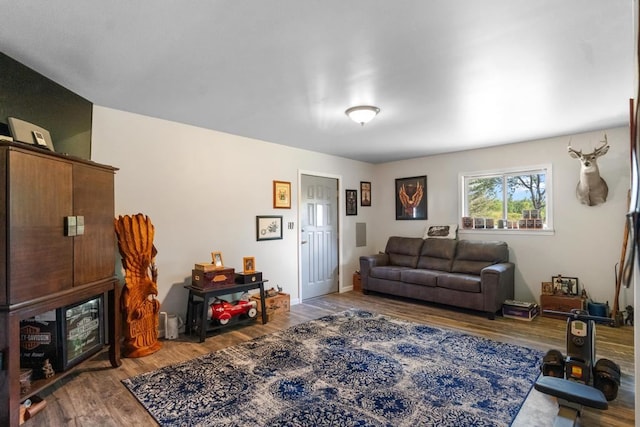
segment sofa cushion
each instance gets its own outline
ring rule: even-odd
[[[417,268],[422,269],[429,269],[450,272],[456,251],[457,240],[451,239],[425,239],[418,262]]]
[[[408,269],[400,272],[400,280],[405,283],[435,287],[437,278],[442,272],[437,271],[418,269]]]
[[[378,266],[370,269],[369,276],[372,277],[382,279],[400,281],[401,279],[401,272],[407,270],[414,270],[409,267],[397,266]]]
[[[490,265],[509,261],[508,251],[508,247],[505,242],[497,241],[474,241],[462,240],[458,242],[455,258],[452,267],[452,272],[474,274],[479,275],[482,269]]]
[[[423,245],[424,241],[422,238],[414,238],[393,236],[388,239],[387,245],[385,251],[389,256],[389,261],[391,265],[401,266],[413,268],[416,268],[421,249]]]
[[[480,293],[481,291],[481,280],[480,276],[466,274],[440,273],[437,279],[437,286],[443,288],[467,292]]]

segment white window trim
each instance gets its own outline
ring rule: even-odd
[[[553,175],[551,162],[545,164],[532,165],[468,172],[460,172],[458,176],[459,182],[458,214],[459,233],[487,234],[534,235],[554,235],[553,214]],[[474,229],[463,229],[461,220],[464,215],[467,201],[466,199],[465,178],[481,177],[493,175],[498,175],[513,174],[518,173],[525,174],[530,171],[536,171],[538,170],[546,170],[545,182],[547,221],[547,228],[542,230],[520,229],[484,229],[480,230]]]

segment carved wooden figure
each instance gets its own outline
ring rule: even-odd
[[[124,345],[123,352],[126,357],[141,357],[154,353],[163,346],[158,340],[158,331],[160,304],[157,298],[157,272],[155,264],[155,258],[157,251],[153,244],[154,232],[154,227],[148,217],[142,214],[132,216],[121,216],[115,220],[115,228],[118,239],[119,251],[122,257],[122,264],[125,271],[125,282],[120,301],[122,311],[124,315]]]

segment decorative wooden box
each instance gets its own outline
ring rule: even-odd
[[[274,315],[275,315],[291,311],[290,310],[290,295],[285,293],[279,292],[278,295],[271,297],[267,297],[265,304],[267,315],[268,321],[271,321]],[[253,295],[252,298],[258,301],[258,312],[261,313],[260,295]]]
[[[540,299],[541,303],[541,316],[550,317],[566,320],[566,316],[553,314],[549,313],[545,313],[545,310],[549,310],[569,313],[573,309],[578,309],[585,310],[585,301],[581,296],[549,295],[541,295]]]
[[[356,291],[362,291],[361,281],[361,277],[359,273],[357,272],[353,274],[353,290]]]
[[[235,282],[241,284],[252,283],[262,281],[262,272],[255,272],[253,273],[248,274],[242,273],[235,273]]]
[[[235,283],[235,268],[226,268],[224,269],[219,269],[214,271],[206,272],[194,269],[192,271],[192,286],[193,286],[199,289],[208,289],[212,287],[224,285],[231,285]]]

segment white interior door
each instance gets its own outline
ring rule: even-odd
[[[301,299],[303,300],[338,291],[338,179],[308,175],[301,175],[300,209],[301,241]]]

